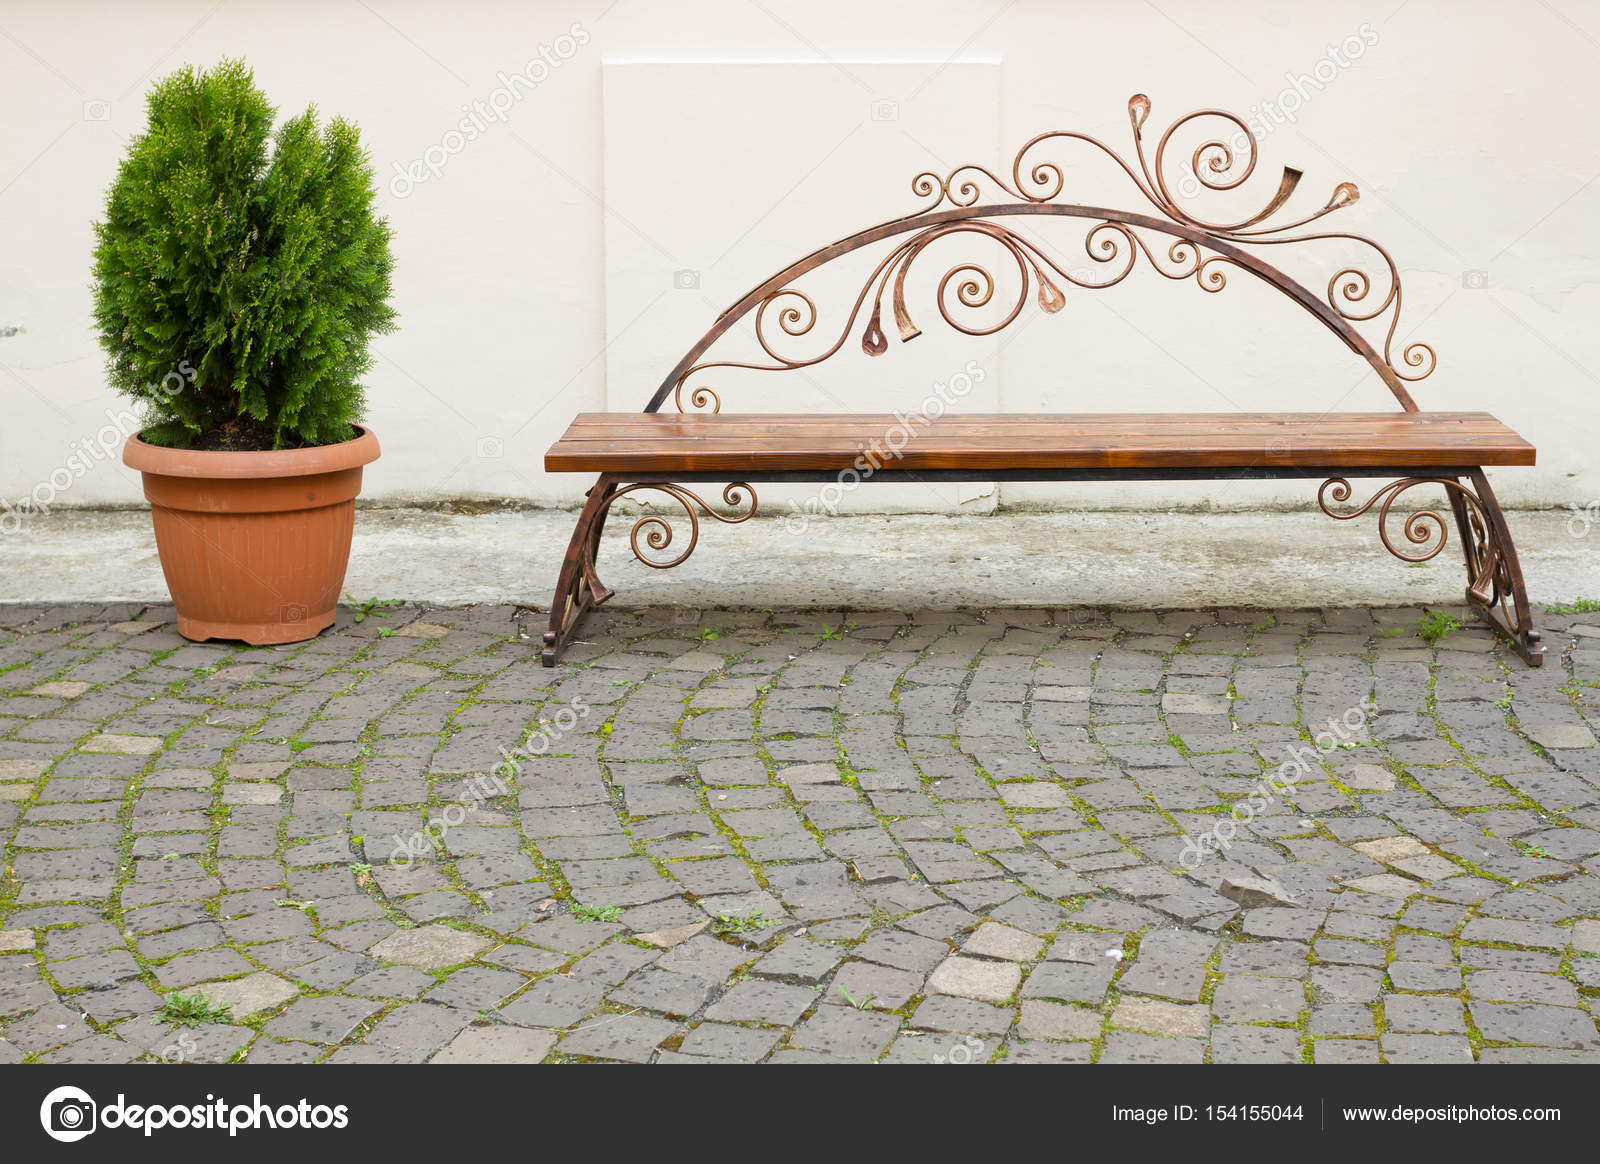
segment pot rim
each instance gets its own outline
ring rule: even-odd
[[[345,442],[290,450],[243,451],[212,451],[169,448],[145,443],[137,433],[126,439],[122,452],[122,462],[134,470],[164,476],[215,479],[283,478],[323,474],[358,468],[379,459],[380,449],[376,436],[368,426],[356,425],[359,435]]]

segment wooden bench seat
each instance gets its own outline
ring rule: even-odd
[[[922,470],[1007,473],[1017,470],[1036,470],[1300,467],[1323,469],[1367,467],[1430,468],[1535,464],[1535,448],[1487,412],[1396,412],[1392,413],[968,414],[926,421],[889,414],[743,414],[581,413],[545,456],[545,469],[554,472],[729,474],[731,479],[785,471],[840,472],[877,444],[875,473]],[[899,450],[884,456],[885,443]]]

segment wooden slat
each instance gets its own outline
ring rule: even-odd
[[[592,425],[570,429],[563,440],[575,442],[626,439],[705,439],[722,438],[825,439],[833,437],[856,437],[865,431],[874,431],[880,440],[893,429],[903,437],[902,427],[889,417],[881,425],[826,423],[774,425],[734,415],[717,422],[670,422],[655,424],[623,420],[611,426]],[[1258,426],[1233,420],[1203,425],[1195,423],[1152,423],[1139,426],[1137,431],[1149,437],[1182,438],[1198,432],[1217,435],[1234,434],[1263,439],[1278,438],[1297,433],[1313,433],[1325,436],[1391,436],[1430,439],[1441,434],[1503,436],[1507,430],[1496,422],[1460,422],[1447,425],[1413,426],[1381,422],[1373,424],[1334,423],[1296,426],[1288,425]],[[1033,441],[1053,437],[1082,437],[1092,439],[1129,430],[1115,426],[1070,423],[998,424],[967,420],[938,422],[936,427],[911,422],[903,428],[918,435],[935,431],[939,440],[986,436]]]
[[[1132,413],[967,413],[942,417],[940,423],[974,420],[1020,424],[1054,421],[1124,425],[1148,422],[1205,422],[1233,419],[1258,423],[1351,422],[1370,423],[1379,419],[1423,425],[1462,420],[1487,420],[1496,424],[1500,423],[1488,412],[1411,412],[1397,411],[1367,412],[1256,412],[1230,411],[1185,413],[1156,412]],[[720,423],[736,418],[766,422],[860,422],[892,417],[893,413],[863,412],[833,413],[700,413],[589,412],[577,414],[572,423],[573,428],[591,424],[607,425],[630,420],[659,424],[674,422]]]
[[[912,432],[897,456],[881,460],[878,474],[892,475],[895,470],[966,470],[1146,468],[1533,465],[1535,449],[1488,413],[1462,413],[971,414],[928,422],[906,421],[891,414],[582,414],[546,455],[546,470],[600,472],[720,472],[758,476],[763,471],[832,471],[850,467],[865,446],[883,448],[892,433]]]

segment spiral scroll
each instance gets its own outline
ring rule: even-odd
[[[667,494],[683,507],[689,521],[689,542],[676,557],[662,561],[652,559],[641,549],[640,538],[643,533],[645,544],[655,551],[663,550],[672,544],[674,537],[673,526],[665,516],[654,513],[646,514],[634,522],[629,535],[630,548],[640,562],[655,569],[668,569],[681,564],[692,554],[699,540],[699,518],[696,513],[696,506],[709,517],[724,524],[740,524],[753,516],[757,506],[756,493],[749,484],[742,482],[729,483],[723,490],[723,502],[737,510],[743,506],[748,494],[748,510],[730,516],[719,513],[693,492],[678,484],[643,482],[622,487],[611,494],[600,511],[607,511],[619,498],[641,490],[653,490]]]
[[[1058,313],[1068,303],[1061,284],[1094,291],[1114,286],[1132,273],[1141,254],[1164,279],[1192,279],[1207,292],[1221,291],[1227,281],[1220,267],[1232,261],[1221,255],[1206,256],[1191,242],[1179,238],[1166,249],[1166,262],[1159,261],[1144,240],[1128,225],[1106,219],[1091,226],[1084,238],[1084,254],[1094,265],[1110,269],[1105,278],[1088,278],[1059,264],[1025,235],[995,222],[978,220],[934,224],[903,242],[873,268],[835,337],[820,351],[807,355],[785,353],[786,343],[809,335],[821,317],[814,299],[795,287],[784,287],[765,296],[755,308],[754,339],[771,363],[720,360],[697,363],[685,371],[675,385],[674,402],[680,412],[686,411],[684,396],[689,378],[719,367],[765,371],[793,370],[820,364],[840,351],[866,316],[859,347],[869,356],[882,356],[890,346],[884,324],[886,302],[902,343],[921,335],[907,303],[906,284],[910,269],[934,241],[960,234],[974,234],[998,244],[1018,275],[1015,298],[994,322],[964,322],[960,313],[980,310],[993,302],[1000,283],[991,267],[970,259],[951,266],[938,281],[934,298],[939,317],[951,328],[973,337],[998,333],[1018,318],[1031,294],[1043,312]],[[711,388],[697,387],[688,393],[690,406],[720,412],[721,400]]]
[[[1448,539],[1446,519],[1437,510],[1421,509],[1408,514],[1401,528],[1406,541],[1422,549],[1412,553],[1396,544],[1389,526],[1390,510],[1401,495],[1420,485],[1437,485],[1465,505],[1476,545],[1467,549],[1471,558],[1472,588],[1487,602],[1492,600],[1505,571],[1505,561],[1491,532],[1493,528],[1477,495],[1458,481],[1440,477],[1408,477],[1391,482],[1378,490],[1367,501],[1353,509],[1335,510],[1328,502],[1345,503],[1353,494],[1349,482],[1341,477],[1323,481],[1317,496],[1318,505],[1325,514],[1338,520],[1354,520],[1378,506],[1379,537],[1386,549],[1397,558],[1409,563],[1428,562],[1442,551]]]
[[[1411,554],[1396,545],[1387,524],[1391,510],[1398,497],[1417,485],[1438,485],[1449,495],[1459,529],[1466,542],[1464,555],[1469,579],[1467,598],[1507,635],[1522,657],[1537,666],[1544,650],[1533,624],[1524,584],[1498,505],[1481,469],[1470,476],[1477,491],[1468,488],[1458,480],[1439,477],[1411,477],[1390,482],[1354,509],[1336,510],[1328,502],[1347,503],[1352,493],[1348,480],[1331,477],[1318,490],[1318,507],[1337,520],[1351,520],[1377,507],[1380,539],[1391,553],[1407,562],[1424,562],[1438,555],[1447,539],[1445,518],[1436,510],[1416,510],[1407,517],[1402,528],[1406,541],[1423,549]]]
[[[1372,279],[1358,267],[1341,270],[1330,280],[1326,302],[1340,317],[1353,322],[1373,320],[1394,308],[1384,342],[1383,358],[1395,375],[1409,382],[1424,379],[1433,371],[1437,356],[1429,345],[1415,342],[1404,347],[1397,367],[1392,352],[1401,311],[1401,279],[1391,254],[1366,236],[1346,233],[1286,234],[1356,202],[1361,194],[1354,182],[1340,181],[1321,207],[1293,221],[1271,223],[1295,192],[1303,176],[1301,170],[1284,166],[1276,190],[1262,207],[1244,218],[1225,222],[1207,220],[1187,210],[1173,194],[1167,180],[1166,151],[1176,132],[1203,119],[1218,119],[1233,130],[1230,141],[1212,137],[1197,147],[1189,159],[1188,172],[1206,191],[1220,192],[1238,189],[1254,174],[1258,161],[1257,139],[1246,123],[1232,113],[1215,109],[1198,110],[1180,117],[1160,136],[1152,158],[1146,159],[1143,128],[1151,110],[1150,98],[1138,93],[1127,103],[1139,172],[1120,155],[1094,137],[1070,131],[1054,131],[1036,136],[1019,150],[1012,167],[1013,182],[1022,197],[1035,202],[1053,200],[1066,184],[1063,169],[1054,161],[1025,161],[1037,147],[1054,140],[1077,140],[1097,148],[1117,162],[1145,198],[1169,219],[1239,243],[1275,244],[1343,239],[1370,248],[1379,257],[1388,275],[1387,292],[1378,308],[1366,312],[1350,305],[1366,299]]]

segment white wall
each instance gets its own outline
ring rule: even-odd
[[[1540,446],[1540,467],[1497,475],[1510,504],[1583,504],[1599,496],[1600,358],[1600,140],[1589,119],[1600,98],[1600,8],[1567,0],[1508,9],[1489,0],[1381,5],[1291,2],[863,2],[774,0],[274,3],[252,0],[104,4],[0,2],[0,325],[24,329],[0,341],[0,498],[14,503],[98,432],[112,406],[89,321],[91,226],[152,79],[181,64],[243,53],[284,112],[315,103],[361,123],[397,235],[399,333],[381,340],[369,397],[385,457],[368,472],[369,498],[490,496],[569,503],[587,483],[540,472],[542,451],[578,410],[633,409],[721,309],[756,281],[831,238],[916,207],[910,175],[971,160],[1005,168],[1018,145],[1045,128],[1078,127],[1127,148],[1126,97],[1140,90],[1153,97],[1152,131],[1203,105],[1250,113],[1352,36],[1372,42],[1266,140],[1252,191],[1264,202],[1285,162],[1307,171],[1297,204],[1319,205],[1340,179],[1358,182],[1363,199],[1327,223],[1372,234],[1398,257],[1407,288],[1399,339],[1425,339],[1441,354],[1438,372],[1412,389],[1424,409],[1491,409]],[[852,341],[825,372],[725,391],[725,408],[886,408],[918,401],[941,366],[977,357],[992,374],[968,408],[1079,410],[1380,409],[1393,407],[1380,382],[1305,314],[1240,274],[1217,296],[1143,272],[1108,292],[1074,292],[1059,316],[1029,309],[1000,339],[951,343],[925,294],[915,309],[926,337],[869,363]],[[939,509],[1010,502],[1242,505],[1310,500],[1304,487],[1202,485],[860,492],[864,501]],[[482,132],[422,182],[394,180],[541,51],[551,59]],[[1077,200],[1135,207],[1138,195],[1109,165],[1079,153],[1070,171]],[[60,493],[57,505],[136,501],[137,480],[110,459]],[[1062,219],[1039,230],[1052,251],[1082,266],[1081,229]],[[1268,254],[1320,289],[1338,259]],[[697,271],[699,288],[675,288],[678,270]]]

